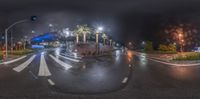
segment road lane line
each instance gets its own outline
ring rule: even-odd
[[[52,55],[49,55],[52,59],[62,66],[66,68],[64,69],[68,69],[72,67],[71,65],[65,63]]]
[[[13,71],[20,72],[28,66],[33,60],[36,56],[37,55],[34,55],[26,61],[20,65],[12,69],[15,70]]]
[[[60,55],[68,56],[69,57],[73,57],[79,59],[83,58],[80,56],[76,56],[76,57],[73,55],[72,55],[65,53],[66,54],[60,53]]]
[[[200,63],[192,64],[178,64],[166,62],[157,60],[157,59],[150,58],[149,56],[146,56],[148,60],[154,61],[157,62],[168,65],[175,66],[182,66],[182,67],[186,66],[184,67],[189,66],[199,66],[200,64]],[[139,53],[134,55],[139,56],[141,55],[137,55],[141,53]]]
[[[194,64],[177,64],[165,62],[157,60],[151,58],[147,58],[150,60],[164,64],[168,65],[177,66],[199,66],[200,64],[200,63]]]
[[[125,77],[122,81],[122,83],[126,83],[128,81],[128,77]]]
[[[32,71],[29,71],[30,74],[36,79],[37,79],[39,78],[35,75],[34,75]]]
[[[9,61],[3,62],[3,64],[8,64],[13,63],[25,58],[26,57],[28,56],[23,56]]]
[[[53,86],[54,85],[56,84],[50,79],[48,79],[49,84]]]
[[[51,76],[51,74],[46,63],[44,56],[44,54],[41,54],[40,65],[38,76]]]
[[[61,57],[65,59],[70,60],[74,62],[80,62],[80,60],[75,59],[67,57],[60,55],[55,55]]]

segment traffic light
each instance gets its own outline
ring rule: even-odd
[[[31,16],[31,21],[36,21],[37,20],[37,16]]]

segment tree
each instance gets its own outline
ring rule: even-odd
[[[102,36],[103,40],[103,45],[105,45],[106,40],[108,37],[104,32]]]
[[[77,39],[78,38],[80,34],[83,34],[83,42],[86,43],[86,35],[89,33],[91,33],[91,28],[86,25],[77,25],[77,28],[75,32],[76,34]],[[79,40],[77,40],[77,41],[78,41]]]
[[[79,29],[80,28],[76,28],[73,33],[76,35],[76,43],[79,43],[79,37],[81,33]],[[78,27],[78,26],[77,25],[77,27]]]
[[[164,40],[163,43],[169,43],[167,44],[174,43],[179,44],[179,46],[181,46],[187,49],[188,50],[194,47],[195,46],[196,46],[200,45],[200,43],[198,42],[200,38],[198,35],[198,27],[196,26],[199,26],[194,24],[194,23],[189,22],[185,22],[177,21],[179,22],[173,21],[175,22],[167,22],[160,28],[162,28],[164,29],[160,31],[160,34],[161,40]],[[180,39],[180,34],[182,35]],[[183,41],[185,42],[182,42]]]
[[[153,51],[153,43],[151,41],[147,41],[145,45],[145,46],[144,50],[147,51]]]

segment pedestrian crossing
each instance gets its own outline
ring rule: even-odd
[[[49,55],[50,57],[62,66],[66,68],[64,69],[68,69],[72,67],[71,65],[65,63],[52,55]]]
[[[37,55],[34,55],[25,62],[18,66],[14,68],[12,69],[17,72],[21,72],[23,70],[33,61],[36,56]]]
[[[47,64],[44,53],[41,53],[40,56],[39,66],[39,70],[37,74],[38,77],[47,77],[52,75]],[[79,62],[80,60],[71,59],[64,56],[59,55],[55,55],[55,56],[51,54],[48,54],[50,55],[46,55],[48,56],[56,63],[63,67],[67,70],[71,68],[72,66],[73,68],[73,66],[67,63],[60,60],[59,57],[65,59],[69,61],[75,62]],[[24,62],[17,66],[11,69],[14,70],[15,72],[19,72],[17,73],[24,71],[32,62],[33,64],[33,62],[37,55],[33,55]],[[16,59],[13,61],[5,63],[8,64],[16,62],[29,56],[24,56],[22,57],[21,57],[17,59]]]
[[[46,63],[44,56],[44,54],[41,55],[40,64],[38,76],[51,76],[51,74]]]

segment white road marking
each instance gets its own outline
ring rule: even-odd
[[[49,84],[53,86],[54,85],[56,84],[50,79],[48,79]]]
[[[166,62],[161,61],[150,58],[147,58],[150,60],[161,63],[168,65],[175,66],[199,66],[200,64],[200,63],[194,64],[177,64]]]
[[[122,83],[126,83],[128,81],[128,77],[125,77],[122,81]]]
[[[34,55],[25,62],[18,66],[12,69],[15,70],[13,71],[20,72],[28,66],[33,60],[36,56],[37,55]]]
[[[40,65],[38,76],[51,76],[51,74],[46,63],[44,56],[44,54],[41,54]]]
[[[74,55],[66,54],[67,53],[63,54],[62,53],[59,55],[69,56],[67,57],[72,57],[80,59],[83,58],[81,56],[77,56],[75,57]]]
[[[34,75],[32,71],[29,71],[30,74],[36,79],[37,79],[39,78],[35,75]]]
[[[13,63],[25,58],[26,57],[28,56],[23,56],[18,58],[8,61],[1,63],[4,64],[8,64]]]
[[[72,67],[71,65],[65,63],[52,55],[49,55],[50,57],[62,66],[66,68],[64,69],[68,69]]]
[[[147,59],[157,62],[168,65],[175,66],[199,66],[200,64],[200,63],[192,64],[178,64],[172,63],[161,61],[151,58],[147,56]],[[140,55],[135,54],[135,55],[140,56]],[[139,52],[139,54],[140,54],[140,53]]]
[[[61,57],[65,59],[70,60],[74,62],[80,62],[80,60],[75,59],[67,57],[60,55],[55,55]]]

